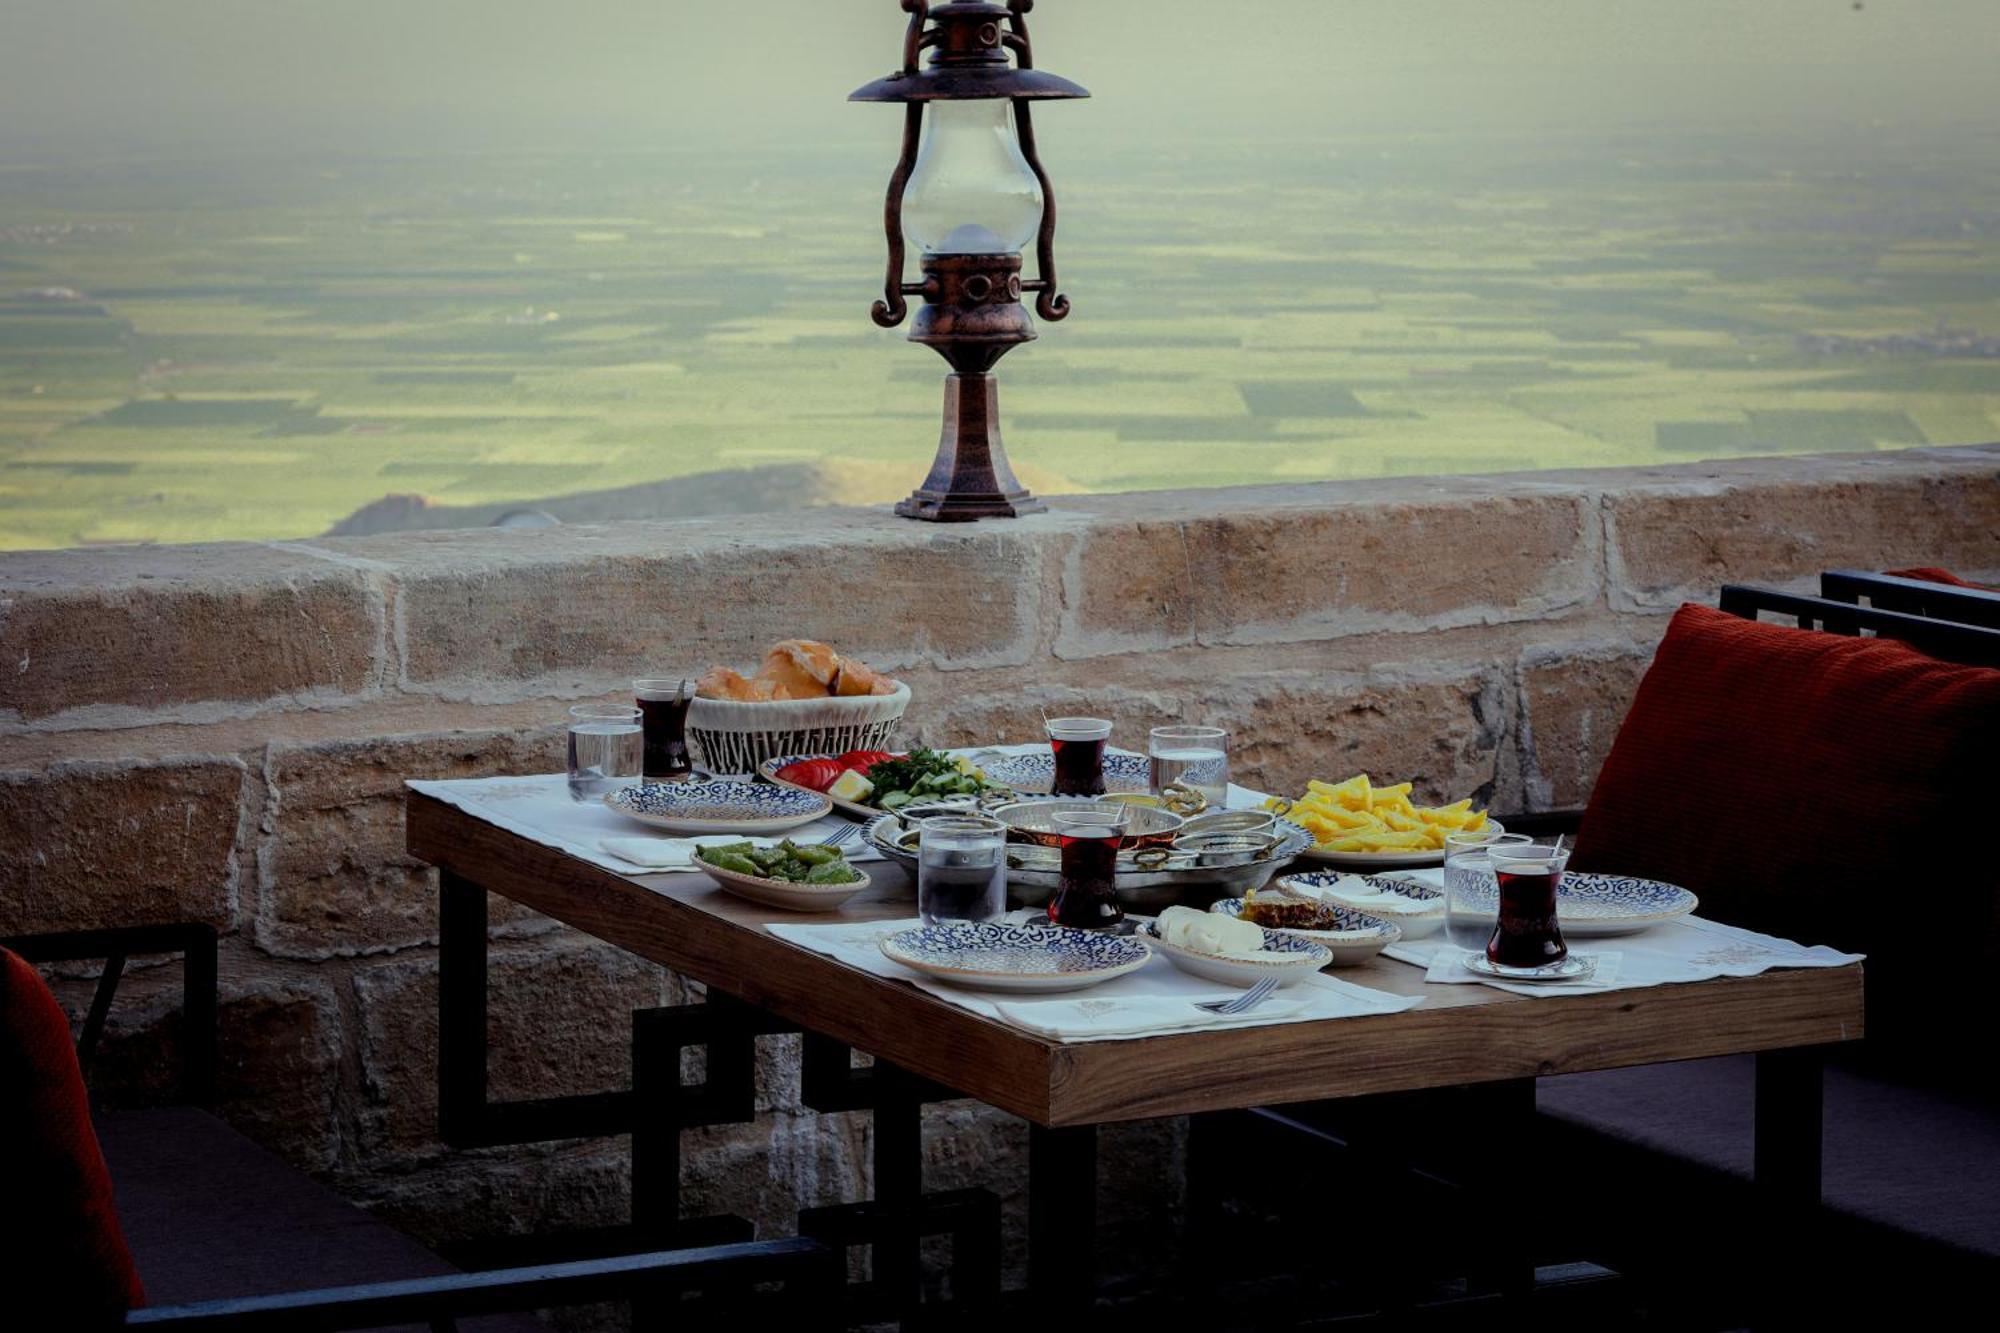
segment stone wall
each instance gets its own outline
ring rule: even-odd
[[[1938,564],[2000,577],[2000,446],[1618,470],[1066,498],[1041,517],[961,528],[910,524],[871,510],[256,544],[4,554],[0,568],[0,933],[164,919],[209,920],[223,929],[224,1112],[245,1131],[430,1239],[619,1219],[626,1203],[623,1140],[475,1152],[448,1152],[435,1137],[435,908],[433,876],[402,852],[402,779],[557,770],[565,705],[622,694],[629,676],[754,661],[773,638],[821,637],[909,680],[917,696],[904,735],[937,745],[1030,738],[1044,709],[1108,714],[1128,744],[1158,719],[1214,720],[1233,729],[1238,777],[1276,790],[1364,769],[1444,799],[1470,793],[1504,811],[1582,801],[1669,612],[1684,599],[1711,601],[1724,580],[1804,586],[1820,568]],[[531,914],[495,912],[494,1094],[544,1094],[621,1084],[629,1009],[686,997],[682,981]],[[694,1136],[687,1166],[691,1206],[741,1211],[782,1233],[796,1208],[865,1190],[867,1117],[801,1113],[782,1050],[765,1062],[759,1123]],[[119,1096],[146,1097],[168,1079],[178,964],[141,967],[116,1015],[102,1079]],[[932,1181],[1019,1190],[1021,1126],[962,1104],[937,1110],[928,1148]],[[1141,1184],[1109,1218],[1138,1234],[1174,1200],[1166,1172],[1110,1168],[1106,1177]],[[1113,1133],[1114,1162],[1174,1154],[1179,1129],[1154,1126]],[[80,1009],[84,973],[61,983]]]

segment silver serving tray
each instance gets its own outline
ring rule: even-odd
[[[1277,820],[1272,829],[1284,836],[1265,859],[1240,866],[1198,867],[1191,853],[1176,853],[1162,869],[1142,869],[1132,863],[1132,853],[1121,853],[1115,881],[1120,900],[1130,910],[1155,911],[1181,903],[1205,907],[1217,896],[1240,896],[1245,890],[1260,889],[1290,866],[1299,853],[1315,844],[1310,832],[1287,820]],[[1026,906],[1039,906],[1049,901],[1060,882],[1060,851],[1027,844],[1009,844],[1008,897]],[[904,827],[892,813],[871,821],[863,830],[864,841],[902,868],[908,884],[914,888],[917,870],[916,829]]]

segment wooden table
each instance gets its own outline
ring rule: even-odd
[[[1474,1084],[1518,1084],[1529,1100],[1536,1076],[1748,1052],[1758,1052],[1758,1181],[1798,1197],[1818,1198],[1819,1049],[1863,1035],[1862,967],[1779,970],[1755,976],[1547,1000],[1476,985],[1429,986],[1417,968],[1381,958],[1340,975],[1382,991],[1424,997],[1420,1007],[1394,1014],[1070,1045],[1037,1037],[778,939],[762,928],[769,921],[803,919],[724,895],[698,874],[622,875],[530,841],[414,791],[407,801],[409,851],[442,871],[441,1018],[441,1115],[449,1141],[518,1141],[451,1129],[455,1107],[469,1125],[476,1115],[460,1092],[474,1082],[484,1103],[485,893],[496,893],[732,996],[784,1025],[845,1043],[914,1076],[1020,1116],[1031,1122],[1031,1268],[1036,1286],[1075,1293],[1086,1280],[1054,1257],[1088,1253],[1093,1126],[1109,1122]],[[915,914],[896,867],[878,862],[878,884],[843,908],[843,920],[895,919]],[[878,1121],[878,1190],[914,1191],[913,1167],[884,1162]],[[600,1096],[605,1126],[618,1124],[617,1093]],[[528,1134],[537,1115],[531,1106],[518,1129],[499,1132]],[[1061,1187],[1062,1207],[1044,1196]]]

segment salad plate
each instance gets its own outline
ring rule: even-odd
[[[602,801],[613,811],[656,828],[676,834],[722,833],[763,834],[784,832],[824,817],[832,808],[830,799],[820,794],[787,787],[728,780],[704,782],[639,783],[605,794]]]
[[[1161,935],[1157,921],[1148,921],[1139,929],[1140,938],[1166,956],[1173,965],[1188,974],[1227,985],[1248,987],[1266,979],[1275,979],[1280,987],[1290,985],[1334,962],[1332,951],[1318,942],[1287,932],[1264,930],[1262,954],[1220,954],[1173,943]]]
[[[978,798],[997,785],[989,775],[949,753],[916,747],[905,753],[879,752],[851,752],[847,755],[785,755],[768,759],[758,766],[757,777],[776,785],[825,795],[837,811],[856,820],[870,820],[885,811],[912,804]],[[894,785],[877,787],[857,800],[833,795],[831,791],[781,776],[783,771],[799,764],[818,763],[835,770],[863,753],[879,756],[878,761],[892,764],[889,776]],[[824,767],[817,776],[833,781],[840,775]],[[850,762],[847,766],[867,777],[875,765],[864,768]]]
[[[887,958],[936,981],[973,989],[1015,993],[1054,993],[1089,988],[1139,969],[1151,958],[1151,945],[1137,937],[1076,930],[1065,927],[958,921],[942,922],[901,931],[883,940],[880,947]]]
[[[724,891],[758,904],[793,911],[811,912],[832,911],[871,885],[865,872],[847,862],[839,848],[820,844],[798,844],[789,839],[775,845],[757,845],[749,841],[696,848],[690,860],[693,867],[702,871]]]
[[[1324,947],[1331,953],[1333,966],[1349,966],[1365,962],[1403,937],[1403,931],[1396,923],[1334,903],[1316,903],[1324,926],[1267,928],[1267,934],[1292,936]],[[1230,898],[1211,904],[1211,912],[1234,917],[1240,915],[1245,903],[1242,898]]]
[[[1565,937],[1605,937],[1632,934],[1694,912],[1699,900],[1693,892],[1673,884],[1648,879],[1587,872],[1564,871],[1557,889],[1558,926]],[[1486,920],[1498,920],[1497,884],[1483,875],[1463,896],[1464,914]]]
[[[726,892],[758,904],[791,911],[806,912],[833,911],[870,886],[871,882],[865,872],[855,867],[856,879],[836,884],[816,884],[750,875],[708,863],[697,857],[693,863]]]

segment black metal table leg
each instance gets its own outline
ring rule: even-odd
[[[1029,1175],[1029,1254],[1031,1290],[1041,1311],[1060,1314],[1089,1308],[1094,1295],[1094,1236],[1096,1221],[1096,1126],[1050,1128],[1031,1123]]]
[[[488,1092],[487,1036],[488,932],[487,890],[449,871],[440,871],[440,939],[438,960],[439,1064],[438,1132],[446,1143],[465,1146],[479,1142],[484,1124]]]
[[[1524,1176],[1543,1169],[1535,1104],[1536,1081],[1530,1078],[1479,1085],[1468,1090],[1479,1158],[1467,1164],[1470,1188],[1493,1191],[1493,1197],[1507,1197],[1510,1191],[1517,1191]],[[1535,1227],[1501,1225],[1487,1231],[1486,1262],[1478,1276],[1510,1306],[1521,1307],[1533,1296],[1536,1280]]]
[[[1823,1050],[1815,1046],[1761,1052],[1756,1059],[1754,1162],[1755,1184],[1768,1203],[1784,1209],[1809,1208],[1818,1204],[1821,1196],[1823,1113]]]
[[[871,1247],[876,1290],[896,1308],[913,1311],[920,1298],[920,1229],[917,1221],[922,1199],[922,1116],[924,1083],[906,1071],[878,1059],[873,1068],[873,1197],[884,1209],[885,1231]]]

